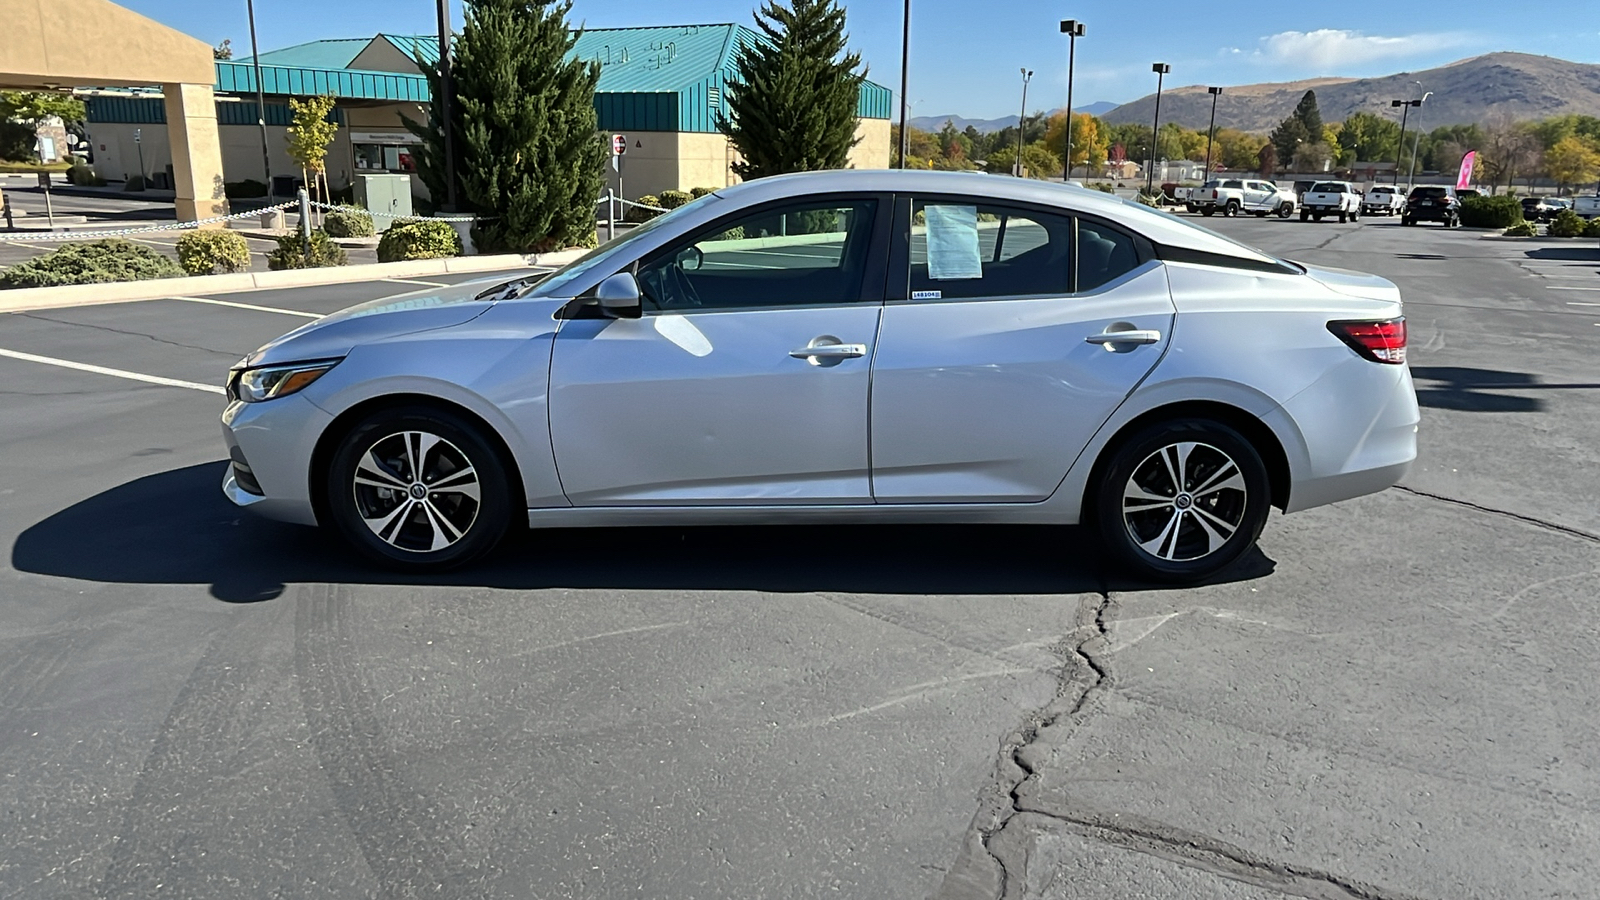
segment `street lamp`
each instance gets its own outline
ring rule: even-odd
[[[1034,73],[1023,66],[1020,70],[1023,78],[1022,103],[1022,112],[1019,118],[1016,163],[1016,177],[1022,177],[1022,153],[1024,137],[1026,114],[1026,98],[1028,85]]]
[[[247,10],[250,31],[252,60],[257,98],[258,123],[260,130],[265,179],[268,186],[268,205],[272,203],[273,195],[267,127],[265,120],[264,89],[256,33],[256,26],[253,8],[253,0],[247,0]]]
[[[1149,154],[1146,195],[1153,193],[1154,168],[1159,142],[1159,118],[1162,87],[1164,75],[1170,72],[1170,65],[1160,62],[1152,64],[1152,71],[1158,75],[1158,89],[1156,93],[1155,114],[1152,136],[1152,142]]]
[[[1426,92],[1415,102],[1419,108],[1419,129],[1413,136],[1413,151],[1408,176],[1408,193],[1414,185],[1414,176],[1421,130],[1420,117],[1422,113],[1421,107],[1432,94],[1432,92]],[[1412,82],[1420,87],[1422,86],[1420,82]]]
[[[1207,87],[1208,93],[1213,97],[1210,118],[1210,124],[1208,128],[1208,141],[1207,152],[1202,183],[1209,180],[1209,174],[1212,157],[1212,148],[1214,141],[1215,119],[1217,100],[1218,96],[1223,92],[1223,87]]]
[[[1061,32],[1069,36],[1069,63],[1067,87],[1066,138],[1064,150],[1065,162],[1064,180],[1069,182],[1072,166],[1073,98],[1073,82],[1075,62],[1075,39],[1085,34],[1085,24],[1072,19],[1061,20],[1060,27]]]
[[[900,119],[899,168],[905,169],[909,145],[907,126],[909,41],[910,35],[911,0],[905,0],[903,19],[902,65],[900,91],[901,102]]]
[[[1415,106],[1420,107],[1422,100],[1390,100],[1391,108],[1402,108],[1402,129],[1397,149],[1393,182],[1394,186],[1398,188],[1398,171],[1403,157],[1404,139],[1407,127],[1409,108]]]

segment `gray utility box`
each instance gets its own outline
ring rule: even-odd
[[[406,174],[362,174],[356,176],[353,185],[355,202],[375,215],[377,228],[381,231],[389,227],[395,217],[404,218],[413,216],[413,199],[411,189],[411,177]]]

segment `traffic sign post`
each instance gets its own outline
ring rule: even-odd
[[[617,174],[617,197],[626,199],[623,189],[623,181],[622,160],[627,148],[627,137],[623,134],[613,134],[611,146],[612,152],[611,160],[613,169]]]

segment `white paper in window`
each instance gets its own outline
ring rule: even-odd
[[[929,279],[937,281],[981,279],[982,268],[977,225],[977,210],[976,206],[928,205],[925,209]]]

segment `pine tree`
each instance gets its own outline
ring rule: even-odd
[[[452,110],[458,195],[466,209],[480,217],[471,230],[474,242],[485,252],[539,252],[595,242],[595,199],[602,192],[605,149],[599,138],[594,96],[599,74],[598,65],[568,57],[577,37],[566,26],[572,0],[467,0],[465,25],[453,48],[452,72],[455,92]],[[424,143],[414,155],[419,175],[437,204],[447,197],[442,122],[435,102],[425,123],[407,123]],[[424,65],[431,92],[438,97],[438,73]]]
[[[858,54],[848,52],[844,10],[833,0],[790,0],[787,8],[775,0],[767,0],[756,15],[756,24],[766,39],[741,47],[735,58],[736,73],[727,88],[729,115],[717,124],[744,160],[732,166],[735,173],[746,180],[792,172],[846,167],[850,149],[856,144],[857,114],[860,89],[867,73]]]
[[[1299,121],[1305,130],[1309,141],[1323,141],[1323,124],[1314,91],[1307,90],[1297,105],[1292,117]]]
[[[1292,161],[1299,145],[1313,140],[1303,123],[1296,115],[1291,115],[1281,122],[1269,135],[1269,144],[1274,150],[1274,161],[1287,165]]]

